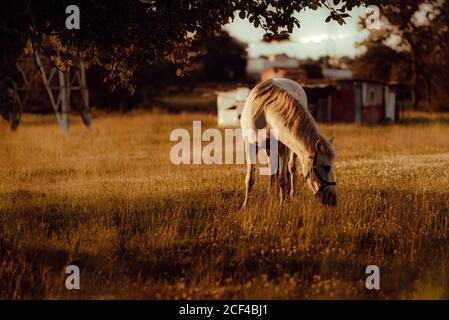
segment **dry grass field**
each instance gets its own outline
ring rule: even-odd
[[[301,185],[298,196],[282,207],[277,198],[267,194],[268,177],[259,177],[249,209],[240,210],[244,195],[244,165],[172,165],[169,159],[169,152],[174,143],[169,141],[170,131],[179,127],[192,128],[192,120],[203,120],[203,128],[216,126],[215,116],[203,114],[169,114],[137,112],[125,115],[109,115],[96,118],[92,128],[88,130],[76,118],[68,136],[62,134],[52,116],[25,115],[18,132],[10,132],[5,122],[0,125],[0,299],[92,299],[188,299],[195,298],[218,299],[340,299],[404,299],[449,298],[449,119],[416,114],[404,124],[368,127],[351,125],[320,125],[326,135],[336,134],[335,146],[337,153],[338,207],[326,209],[317,203],[308,189]],[[79,265],[81,272],[81,290],[65,289],[65,267],[69,264]],[[370,264],[377,264],[381,270],[380,291],[365,289],[365,267]]]

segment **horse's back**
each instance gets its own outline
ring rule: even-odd
[[[283,90],[287,92],[299,102],[303,107],[307,107],[308,103],[307,102],[307,97],[305,92],[301,85],[297,82],[290,79],[284,78],[274,78],[276,79],[272,79],[275,83],[279,85]]]
[[[241,116],[240,119],[241,128],[245,130],[246,129],[251,129],[253,130],[258,129],[256,115],[257,111],[256,109],[262,107],[256,103],[255,99],[257,95],[258,91],[258,88],[261,83],[257,85],[251,90],[251,91],[248,97],[242,110]],[[262,116],[264,117],[263,113]]]
[[[291,96],[307,109],[307,98],[304,89],[295,81],[285,78],[276,78],[272,79],[269,79],[262,82],[257,85],[252,89],[242,110],[240,122],[242,129],[257,129],[266,128],[267,124],[265,112],[261,112],[264,106],[259,103],[255,99],[259,93],[259,89],[264,86],[265,83],[269,81],[273,83]]]

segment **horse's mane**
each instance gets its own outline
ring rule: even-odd
[[[293,134],[302,142],[310,153],[315,152],[315,144],[319,138],[324,152],[330,160],[335,158],[335,152],[332,146],[326,138],[321,133],[316,122],[308,110],[307,106],[304,106],[294,97],[273,80],[269,79],[258,84],[254,89],[254,94],[253,99],[256,109],[254,110],[256,114],[260,114],[268,109],[275,114],[286,128],[290,129]]]

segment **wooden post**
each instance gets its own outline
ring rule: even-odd
[[[82,119],[86,126],[90,126],[91,122],[89,99],[89,95],[86,78],[84,62],[80,61],[78,65],[79,69],[73,69],[66,72],[62,72],[52,65],[49,70],[48,67],[42,63],[42,58],[39,52],[34,52],[34,60],[37,66],[37,70],[32,71],[31,75],[26,74],[18,61],[17,68],[21,73],[24,80],[24,86],[14,88],[14,109],[10,116],[11,127],[15,129],[19,122],[20,116],[26,105],[30,91],[38,73],[39,73],[59,125],[66,134],[69,130],[69,120],[71,95],[72,91],[78,91],[80,96],[81,110],[80,108]],[[25,61],[31,62],[32,56],[25,56],[20,59],[23,63]]]
[[[58,70],[59,82],[59,100],[61,104],[60,117],[59,122],[62,129],[65,133],[68,133],[69,127],[69,115],[70,107],[69,105],[70,101],[70,97],[68,92],[67,83],[67,77],[65,73],[61,71]]]
[[[90,126],[92,122],[90,111],[89,98],[89,92],[87,86],[87,84],[84,61],[83,63],[82,59],[79,63],[79,84],[81,96],[82,105],[81,116],[85,125]]]

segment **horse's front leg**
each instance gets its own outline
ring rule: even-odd
[[[246,192],[245,193],[245,199],[242,208],[246,208],[250,195],[253,186],[255,182],[256,174],[255,156],[251,154],[256,152],[258,151],[252,149],[257,147],[256,146],[251,144],[247,141],[245,141],[245,148],[247,167],[247,171],[245,179]]]
[[[278,183],[278,175],[279,171],[275,171],[277,172],[275,173],[270,176],[270,180],[269,184],[268,193],[269,196],[273,194],[273,192],[276,192]]]
[[[290,174],[288,168],[288,150],[286,146],[284,145],[280,145],[279,148],[279,176],[278,176],[280,195],[280,201],[281,205],[284,201],[284,200],[288,198],[290,193],[290,186],[289,182],[290,178]]]
[[[275,172],[271,172],[270,179],[268,187],[268,196],[272,196],[277,191],[279,172],[279,171],[277,167],[276,165]],[[271,153],[270,146],[270,139],[269,136],[266,140],[266,150],[268,158],[268,165],[271,169],[272,166],[273,168],[272,157],[277,157],[277,161],[279,164],[279,157],[277,152]]]
[[[288,168],[290,175],[290,197],[294,197],[296,193],[297,183],[297,156],[294,152],[290,150],[289,160],[288,164]]]

